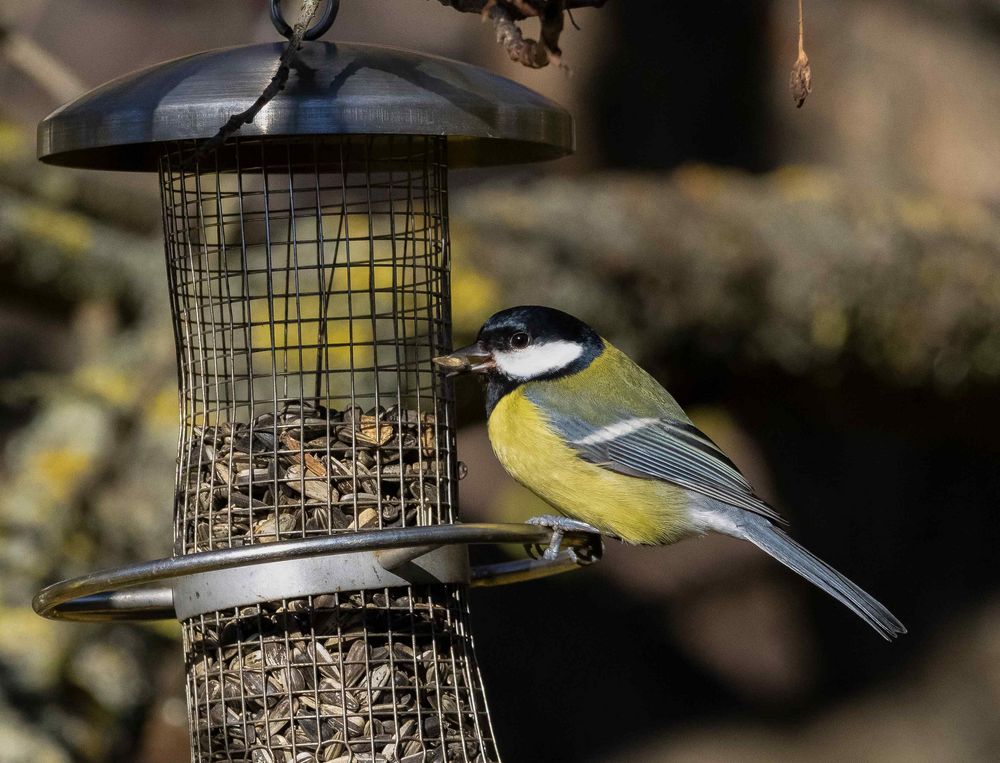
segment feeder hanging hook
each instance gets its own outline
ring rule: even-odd
[[[310,41],[316,40],[328,31],[334,22],[338,13],[340,5],[340,0],[325,0],[325,10],[320,20],[303,34],[303,40]],[[294,30],[285,20],[282,13],[280,0],[270,0],[270,13],[272,21],[276,29],[282,36],[291,39]]]

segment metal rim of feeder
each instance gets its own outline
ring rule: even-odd
[[[186,618],[197,614],[286,597],[298,597],[336,590],[358,590],[432,582],[466,582],[475,587],[488,587],[536,579],[577,569],[599,559],[603,550],[600,535],[569,530],[563,537],[563,545],[576,553],[563,552],[556,560],[528,559],[468,567],[464,547],[473,544],[516,543],[528,545],[547,545],[553,533],[549,528],[526,524],[467,523],[463,524],[375,530],[223,549],[165,558],[89,574],[50,585],[34,596],[33,607],[37,614],[50,619],[83,621]],[[324,575],[324,567],[308,563],[342,555],[354,555],[347,561],[371,572],[368,579],[354,574],[335,581]],[[213,579],[212,574],[249,566],[260,568],[263,574],[244,578],[217,576]],[[281,576],[282,591],[276,596],[267,586],[268,575]],[[437,560],[429,559],[436,551],[456,549],[459,553]],[[147,584],[170,579],[174,584],[154,587]]]

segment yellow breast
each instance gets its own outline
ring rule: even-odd
[[[488,430],[492,446],[499,461],[512,476],[563,514],[590,524],[629,543],[655,544],[670,543],[692,533],[687,517],[687,500],[683,490],[664,482],[627,476],[584,461],[546,426],[543,416],[536,406],[518,389],[504,396],[495,407],[488,421]]]

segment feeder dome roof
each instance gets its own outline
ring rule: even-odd
[[[485,166],[538,161],[565,156],[574,150],[573,118],[562,107],[521,85],[479,67],[439,57],[379,46],[318,41],[303,43],[284,88],[260,110],[251,123],[242,125],[237,136],[281,136],[382,135],[447,136],[449,167]],[[95,169],[155,171],[162,151],[157,143],[184,140],[202,140],[214,137],[233,114],[243,112],[255,102],[274,75],[286,43],[276,42],[208,51],[167,62],[115,79],[53,112],[38,125],[38,157],[49,164]]]

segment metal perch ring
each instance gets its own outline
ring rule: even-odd
[[[217,609],[221,599],[228,607],[276,598],[274,588],[282,589],[277,598],[309,595],[313,593],[431,582],[467,582],[476,587],[503,585],[569,571],[599,559],[603,549],[601,537],[592,533],[568,531],[562,542],[577,551],[575,557],[564,551],[556,560],[529,559],[468,568],[465,545],[474,544],[512,543],[545,545],[552,539],[550,528],[523,524],[474,523],[366,531],[215,550],[150,561],[94,573],[47,586],[34,597],[33,608],[38,614],[51,619],[85,621],[183,619],[195,613]],[[331,557],[345,560],[332,571],[339,581],[329,579]],[[148,585],[165,579],[173,582],[166,585]],[[254,567],[263,570],[263,575],[253,575]]]
[[[303,40],[312,41],[317,39],[327,32],[334,22],[338,13],[340,5],[340,0],[326,0],[324,13],[318,22],[303,33]],[[273,24],[279,33],[283,36],[290,39],[293,33],[293,29],[285,20],[281,12],[280,0],[270,0],[270,13]]]

